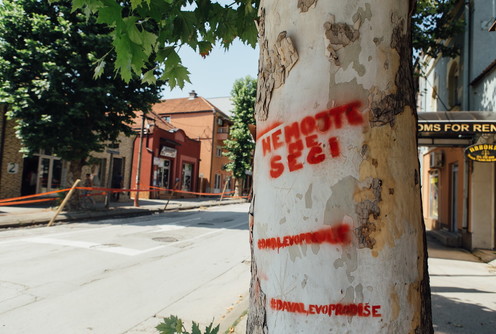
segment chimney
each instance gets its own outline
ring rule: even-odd
[[[197,98],[197,92],[196,94],[195,90],[191,90],[193,91],[189,92],[189,100],[193,100],[193,99]]]

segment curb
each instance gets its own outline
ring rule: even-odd
[[[240,296],[240,300],[233,307],[223,318],[223,320],[218,324],[220,325],[219,334],[245,334],[246,330],[246,316],[249,304],[249,294],[247,293],[242,296]]]

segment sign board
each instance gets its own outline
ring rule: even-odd
[[[161,156],[171,157],[172,158],[176,158],[177,152],[177,150],[173,148],[166,146],[161,146],[160,153]]]
[[[475,144],[477,145],[472,145],[466,148],[465,155],[470,159],[479,162],[496,162],[496,144]]]
[[[496,123],[484,122],[431,122],[433,121],[426,122],[418,121],[418,132],[440,133],[451,134],[463,134],[486,133],[496,133]]]
[[[111,149],[107,149],[106,152],[110,154],[117,155],[121,154],[120,153],[119,150]]]
[[[7,168],[8,175],[9,174],[17,174],[19,170],[19,164],[15,163],[8,163]]]

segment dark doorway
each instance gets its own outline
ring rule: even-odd
[[[36,194],[38,175],[38,169],[39,157],[28,157],[24,158],[23,165],[22,183],[21,188],[21,196]]]

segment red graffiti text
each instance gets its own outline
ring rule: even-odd
[[[340,304],[342,303],[335,304],[317,305],[313,304],[305,305],[304,303],[284,301],[282,300],[272,298],[270,302],[270,307],[275,311],[282,311],[292,313],[298,313],[306,315],[317,314],[328,315],[329,317],[334,316],[366,317],[380,317],[383,315],[380,313],[381,305],[369,305],[368,303],[350,304]]]
[[[321,163],[328,157],[335,158],[340,156],[341,152],[338,138],[332,135],[323,143],[318,140],[319,136],[330,132],[334,129],[342,129],[346,122],[349,126],[356,126],[361,125],[364,121],[362,114],[358,109],[362,104],[358,101],[319,112],[312,116],[307,116],[300,121],[283,126],[283,124],[277,123],[267,129],[263,130],[257,139],[261,141],[263,156],[270,154],[270,173],[271,177],[276,178],[280,177],[286,170],[290,172],[296,171],[302,169],[305,163],[313,165]],[[275,154],[276,150],[285,147],[287,151],[286,158],[279,154]]]
[[[322,229],[314,232],[304,233],[289,236],[260,239],[258,240],[257,245],[259,249],[271,249],[273,250],[297,245],[308,244],[321,244],[325,243],[334,244],[347,244],[351,242],[350,230],[350,226],[346,224],[341,224],[339,225]]]

